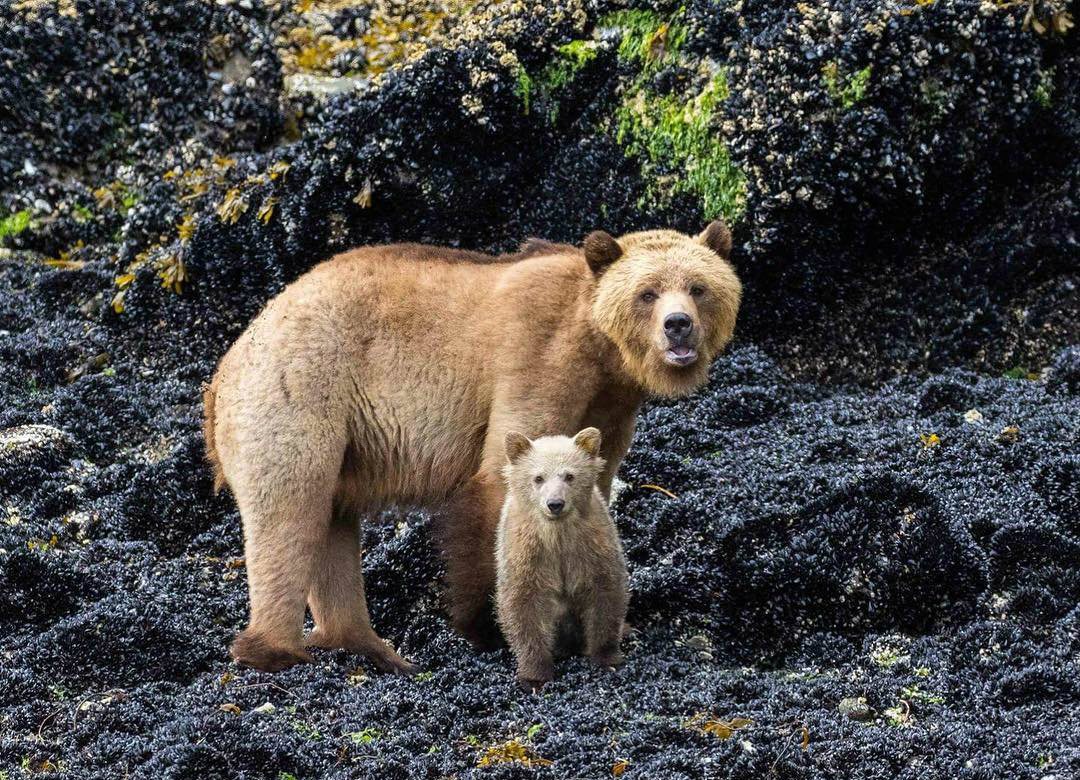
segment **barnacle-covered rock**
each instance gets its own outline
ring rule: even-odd
[[[890,248],[887,236],[907,236],[913,231],[945,227],[959,231],[1006,195],[995,183],[1010,179],[1015,187],[1031,186],[1061,170],[1061,161],[1075,157],[1077,138],[1070,132],[1077,119],[1076,70],[1068,42],[1024,29],[1019,8],[980,2],[909,3],[832,0],[825,3],[782,6],[764,2],[740,3],[739,17],[750,29],[739,37],[729,58],[731,98],[724,104],[732,130],[732,154],[748,175],[750,218],[759,250],[773,241],[803,246],[825,240],[872,241],[877,251],[904,253],[905,240]]]
[[[65,461],[65,457],[70,454],[72,446],[70,438],[63,431],[48,425],[33,424],[0,430],[0,473],[10,478],[22,471],[24,477],[30,477],[29,469],[35,469],[41,471],[58,468]]]

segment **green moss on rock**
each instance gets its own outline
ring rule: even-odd
[[[558,47],[552,60],[533,78],[523,68],[519,71],[514,91],[522,101],[525,113],[530,113],[533,103],[539,102],[547,106],[548,117],[553,123],[558,115],[558,93],[574,81],[577,75],[597,57],[597,45],[595,41],[582,39],[571,41]]]
[[[10,236],[18,235],[29,227],[31,219],[31,215],[29,210],[24,210],[12,213],[0,220],[0,241]]]
[[[725,143],[713,123],[717,105],[729,95],[726,77],[723,70],[712,77],[696,95],[688,96],[680,94],[657,95],[641,85],[628,96],[616,113],[617,139],[629,155],[637,155],[643,159],[644,174],[654,182],[650,194],[662,196],[689,193],[699,198],[706,219],[721,216],[733,222],[741,216],[745,205],[745,180],[740,170],[732,163]]]
[[[844,74],[836,61],[832,61],[822,66],[822,76],[828,95],[845,110],[849,110],[865,98],[872,73],[872,66],[868,66],[848,75]]]
[[[581,70],[597,57],[596,42],[587,40],[574,40],[559,47],[556,51],[556,56],[544,69],[539,76],[538,81],[542,89],[550,92],[562,88],[571,82]]]
[[[619,28],[622,32],[622,39],[618,50],[619,58],[643,64],[648,68],[654,69],[675,59],[686,38],[687,32],[685,25],[681,23],[683,9],[679,8],[672,16],[667,18],[653,11],[637,9],[622,10],[608,14],[600,19],[599,26]]]

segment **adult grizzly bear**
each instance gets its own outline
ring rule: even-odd
[[[430,505],[442,511],[436,526],[446,560],[450,615],[456,628],[477,645],[492,640],[491,598],[495,581],[494,537],[506,489],[501,476],[507,430],[531,436],[572,433],[590,426],[601,429],[606,466],[598,483],[605,496],[632,437],[636,412],[646,393],[679,397],[704,383],[711,361],[731,338],[742,288],[729,262],[731,235],[723,222],[713,222],[696,238],[665,230],[632,233],[617,240],[600,231],[586,237],[583,248],[532,241],[517,255],[498,257],[418,244],[358,248],[316,266],[271,301],[223,357],[204,397],[206,444],[218,486],[229,484],[242,516],[251,607],[250,622],[230,647],[234,659],[269,672],[309,659],[302,633],[306,603],[316,623],[305,644],[364,653],[380,668],[405,672],[413,668],[372,630],[366,606],[357,517],[390,504]]]

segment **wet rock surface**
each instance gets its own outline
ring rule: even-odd
[[[824,4],[702,2],[627,9],[604,3],[427,5],[321,0],[157,3],[149,0],[0,0],[0,769],[11,777],[59,772],[71,777],[782,777],[1066,778],[1080,775],[1080,403],[1078,34],[1062,26],[1065,5],[832,0]],[[612,674],[569,659],[538,698],[517,691],[509,653],[477,654],[449,630],[441,609],[440,567],[423,512],[393,512],[365,529],[368,598],[377,629],[426,670],[416,679],[385,677],[346,652],[316,652],[316,664],[270,676],[232,666],[225,650],[247,611],[239,518],[227,495],[214,496],[202,456],[200,387],[224,349],[268,298],[318,260],[358,243],[413,240],[506,251],[530,235],[575,242],[596,227],[615,233],[664,224],[695,231],[719,213],[732,220],[747,293],[736,342],[695,397],[651,403],[642,415],[613,510],[630,563],[632,598],[626,665]]]

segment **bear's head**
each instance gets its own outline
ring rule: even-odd
[[[687,394],[706,382],[710,363],[731,339],[741,298],[741,284],[730,264],[731,235],[723,221],[714,221],[696,238],[666,229],[627,234],[617,239],[603,232],[590,233],[584,243],[585,258],[597,278],[591,312],[594,325],[617,346],[627,373],[650,393],[672,397]]]
[[[509,489],[520,506],[528,508],[530,515],[550,521],[572,519],[587,511],[594,487],[604,465],[604,460],[600,457],[601,435],[598,429],[589,427],[581,431],[572,438],[564,436],[546,436],[531,440],[518,432],[508,432],[505,437],[507,459],[504,474]]]

